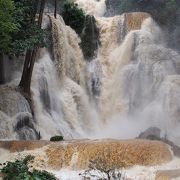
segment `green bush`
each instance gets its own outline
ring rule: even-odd
[[[33,171],[29,171],[28,164],[30,162],[34,160],[34,156],[28,155],[23,159],[17,160],[14,162],[7,162],[7,163],[1,170],[2,175],[3,173],[3,179],[6,180],[56,180],[55,176],[52,174],[48,172],[43,170],[43,171],[33,169]]]
[[[37,2],[36,0],[15,0],[15,13],[14,18],[16,22],[20,25],[19,31],[15,33],[12,35],[13,41],[11,45],[12,49],[12,53],[17,55],[22,54],[25,50],[29,49],[33,49],[35,45],[36,46],[43,47],[47,45],[46,38],[45,38],[47,35],[47,31],[42,29],[41,28],[34,19],[35,19],[36,10]]]
[[[83,10],[78,7],[78,5],[72,2],[68,2],[68,0],[63,6],[62,12],[62,16],[65,22],[65,24],[69,26],[76,31],[76,33],[80,35],[81,34],[84,27],[85,19],[85,14]]]
[[[0,0],[0,53],[9,53],[7,52],[11,51],[11,46],[10,48],[12,41],[13,43],[12,34],[14,33],[18,31],[19,31],[19,23],[14,19],[15,5],[13,1],[9,0]]]
[[[98,45],[100,45],[100,42],[99,37],[100,39],[99,31],[98,27],[96,25],[96,21],[94,17],[94,16],[87,15],[86,18],[84,26],[83,33],[81,35],[81,41],[80,45],[83,51],[83,52],[85,59],[89,61],[95,57],[96,57],[97,53]]]
[[[63,141],[64,139],[64,137],[62,136],[54,136],[50,138],[50,141]]]

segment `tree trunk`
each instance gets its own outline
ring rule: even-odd
[[[0,84],[4,84],[5,83],[4,70],[4,65],[3,58],[3,54],[0,54]]]
[[[54,15],[55,19],[57,16],[57,0],[55,0],[55,4]]]
[[[38,21],[38,25],[41,26],[43,17],[44,10],[45,6],[46,0],[41,0],[40,9]]]
[[[38,52],[38,47],[34,47],[34,49],[32,50],[27,50],[25,59],[23,71],[21,79],[19,86],[26,95],[28,95],[28,97],[31,97],[31,91],[30,91],[32,75],[33,70],[35,61],[36,60],[37,50]],[[45,0],[41,0],[39,15],[38,21],[38,25],[41,27],[43,16],[44,9],[45,5]],[[35,19],[34,20],[35,22]]]

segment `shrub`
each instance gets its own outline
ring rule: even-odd
[[[69,26],[76,31],[76,33],[80,35],[81,34],[84,27],[85,19],[85,14],[82,9],[79,8],[78,5],[72,2],[68,2],[68,0],[63,6],[62,12],[62,16],[65,22],[65,24]]]
[[[64,139],[64,137],[62,136],[54,136],[50,138],[50,141],[63,141]]]
[[[14,16],[15,6],[13,1],[9,0],[0,0],[0,53],[7,53],[11,50],[10,46],[13,40],[11,35],[19,30],[19,24],[15,21]]]
[[[2,175],[3,173],[3,179],[6,180],[24,180],[22,179],[29,180],[56,180],[55,176],[52,174],[48,172],[43,170],[43,171],[33,169],[33,171],[29,171],[28,164],[30,162],[34,160],[34,156],[29,155],[22,159],[19,160],[19,159],[14,162],[7,162],[7,163],[1,170]]]
[[[89,169],[84,171],[85,172],[78,174],[84,179],[88,179],[95,178],[101,180],[99,179],[109,180],[113,179],[118,180],[125,180],[125,174],[120,171],[122,170],[116,169],[116,164],[113,164],[111,168],[109,165],[111,164],[109,164],[103,159],[99,157],[100,158],[95,159],[94,161],[90,160],[89,167]]]

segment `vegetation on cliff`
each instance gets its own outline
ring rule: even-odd
[[[64,137],[62,136],[54,136],[50,138],[50,141],[63,141],[64,139]]]
[[[17,21],[13,18],[15,9],[15,5],[13,1],[9,0],[3,1],[5,0],[0,0],[0,53],[7,53],[11,51],[11,46],[12,40],[13,40],[11,35],[16,32],[19,31],[19,25]]]
[[[82,9],[78,8],[77,4],[70,2],[66,2],[63,7],[62,14],[62,16],[66,24],[67,25],[69,26],[76,31],[76,33],[80,35],[81,34],[84,27],[85,19],[85,14]]]
[[[69,1],[66,1],[66,3],[64,3],[62,10],[62,16],[66,24],[67,25],[74,29],[81,39],[81,41],[80,45],[82,49],[84,56],[86,60],[90,60],[94,58],[95,55],[96,57],[96,51],[100,43],[99,40],[99,33],[94,16],[89,15],[85,15],[85,13],[82,9],[78,7],[78,5],[73,2]]]
[[[45,33],[37,24],[35,20],[35,14],[37,10],[37,7],[35,7],[35,1],[25,0],[26,1],[20,0],[13,0],[15,1],[9,0],[0,0],[0,53],[11,55],[15,54],[18,55],[22,53],[27,49],[33,49],[34,45],[42,46],[44,45],[44,41]]]

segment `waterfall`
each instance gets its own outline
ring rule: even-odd
[[[75,2],[77,3],[79,7],[83,9],[87,14],[92,15],[99,16],[103,16],[106,10],[105,0],[95,1],[97,0],[76,0]]]
[[[127,13],[120,16],[108,17],[102,17],[102,14],[97,14],[96,11],[99,6],[93,7],[93,5],[97,3],[103,9],[104,0],[98,1],[89,1],[87,6],[86,1],[76,0],[79,7],[83,8],[86,13],[95,15],[96,23],[99,29],[101,46],[99,47],[97,56],[91,63],[90,70],[96,83],[98,82],[98,101],[100,120],[103,124],[104,121],[103,131],[100,131],[101,127],[98,130],[93,137],[132,138],[137,137],[140,132],[144,131],[149,127],[157,127],[161,129],[161,135],[180,143],[180,135],[177,129],[175,132],[173,129],[178,127],[180,122],[178,117],[179,115],[179,105],[178,101],[179,97],[179,86],[178,82],[179,76],[179,67],[180,55],[175,51],[166,47],[165,38],[162,31],[149,15],[146,13]],[[98,73],[95,71],[99,69]]]
[[[52,136],[57,135],[62,135],[66,138],[134,138],[151,126],[161,129],[161,135],[180,143],[179,125],[180,109],[179,97],[180,81],[180,55],[174,50],[167,48],[165,38],[163,32],[148,14],[139,12],[133,13],[126,13],[119,16],[109,17],[103,17],[106,11],[105,0],[77,0],[76,3],[89,15],[94,16],[100,42],[96,54],[90,59],[85,59],[82,50],[79,45],[81,43],[81,39],[71,27],[66,26],[62,18],[58,15],[56,19],[50,14],[45,15],[43,23],[44,28],[51,26],[52,44],[52,52],[45,48],[40,50],[40,55],[35,64],[32,80],[32,95],[33,97],[32,106],[34,110],[34,115],[31,111],[30,105],[24,96],[18,90],[11,86],[16,83],[21,73],[20,68],[12,73],[13,78],[10,86],[0,87],[0,138],[36,139],[39,135],[43,139],[48,139]]]
[[[92,132],[93,120],[91,120],[94,113],[91,111],[92,107],[89,101],[89,98],[87,94],[88,90],[87,80],[89,77],[88,72],[82,52],[79,46],[80,41],[77,35],[74,30],[69,27],[65,25],[63,20],[59,15],[56,20],[53,16],[49,16],[51,22],[52,28],[53,50],[53,55],[54,59],[50,58],[50,56],[47,50],[41,50],[41,57],[35,65],[32,85],[33,89],[33,95],[35,110],[35,114],[37,121],[37,128],[40,132],[42,137],[46,139],[53,135],[60,134],[67,138],[76,138],[85,136],[85,133],[89,133]]]
[[[137,127],[139,126],[141,132],[143,128],[147,128],[153,126],[159,127],[166,135],[171,137],[170,132],[174,129],[167,129],[169,123],[174,124],[173,119],[168,116],[171,115],[175,116],[174,111],[177,113],[178,106],[178,102],[175,102],[177,110],[170,110],[164,101],[168,98],[170,98],[168,101],[171,101],[172,96],[177,96],[177,92],[171,95],[169,91],[165,85],[168,78],[177,74],[177,68],[176,63],[180,58],[178,53],[165,47],[161,38],[162,33],[153,20],[149,18],[145,21],[140,30],[131,31],[126,37],[125,40],[110,54],[111,61],[116,60],[116,66],[110,82],[109,83],[109,88],[105,89],[105,96],[107,99],[102,103],[105,107],[105,117],[107,117],[107,112],[110,118],[116,115],[115,119],[119,118],[119,121],[122,121],[122,128],[124,123],[126,125],[125,118],[127,122],[129,119],[132,124],[134,120]],[[176,127],[178,123],[178,118],[175,119],[176,123]],[[139,132],[138,131],[136,135],[137,137]],[[170,106],[168,102],[168,106]]]

